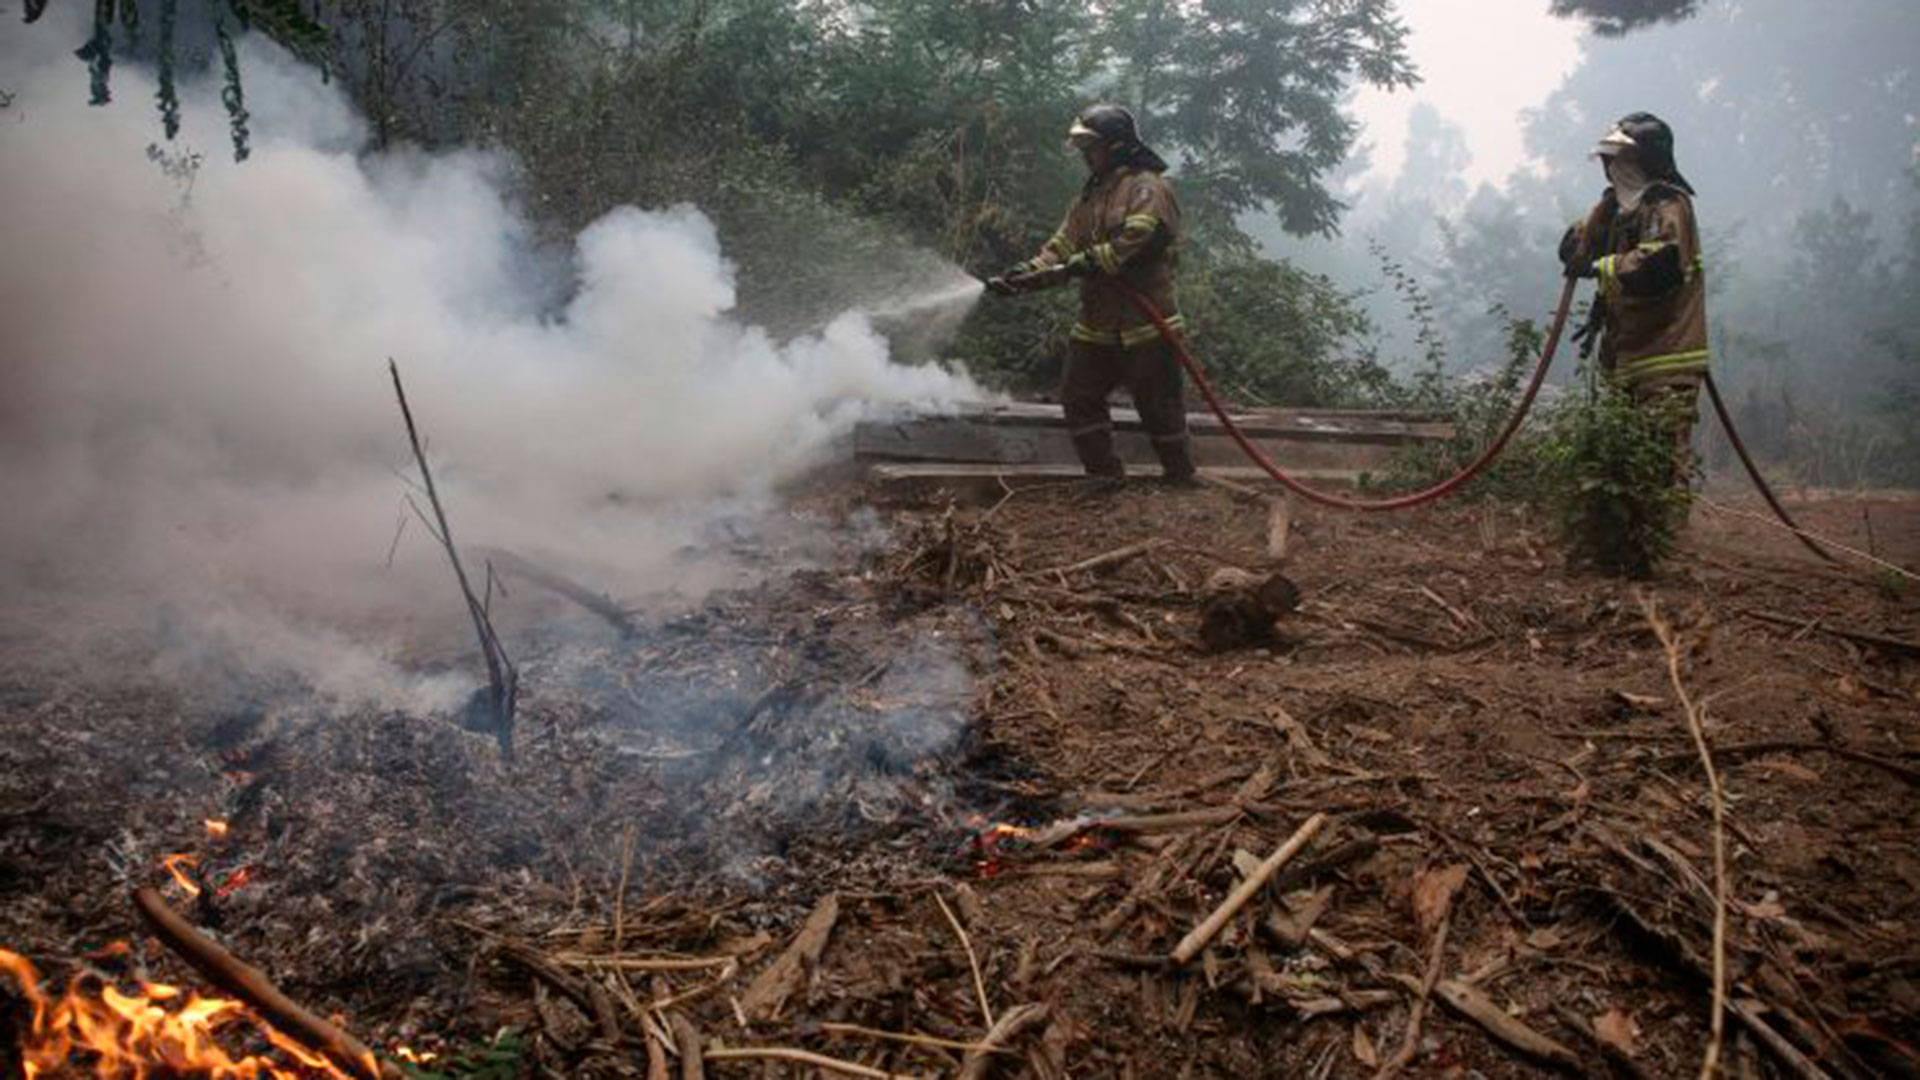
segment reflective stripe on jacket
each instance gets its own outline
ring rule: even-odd
[[[1115,283],[1123,280],[1139,291],[1177,328],[1184,328],[1174,289],[1175,245],[1181,227],[1180,212],[1170,185],[1157,171],[1123,165],[1088,181],[1058,228],[1027,267],[1033,271],[1060,265],[1078,257],[1091,262],[1094,273],[1081,278],[1081,312],[1071,336],[1075,341],[1129,347],[1158,340],[1158,332]]]
[[[1656,183],[1633,211],[1621,210],[1611,189],[1576,230],[1576,256],[1593,264],[1606,308],[1600,351],[1601,366],[1626,386],[1657,380],[1698,377],[1709,369],[1703,257],[1691,199],[1676,187]]]

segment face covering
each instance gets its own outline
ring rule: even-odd
[[[1636,210],[1652,180],[1636,162],[1623,155],[1614,155],[1604,158],[1607,176],[1614,188],[1617,200],[1621,208],[1628,211]]]

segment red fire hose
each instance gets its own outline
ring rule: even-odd
[[[1168,343],[1231,438],[1254,463],[1285,488],[1304,499],[1330,507],[1362,511],[1389,511],[1406,509],[1440,499],[1462,487],[1488,468],[1521,426],[1548,373],[1570,309],[1577,281],[1567,278],[1538,363],[1523,396],[1498,435],[1460,472],[1443,482],[1417,492],[1380,499],[1356,499],[1319,491],[1292,477],[1241,431],[1181,336],[1144,295],[1123,280],[1117,282],[1131,302],[1150,321]]]
[[[1181,336],[1143,294],[1122,279],[1117,282],[1131,303],[1149,320],[1168,343],[1231,438],[1253,462],[1286,489],[1311,502],[1340,509],[1377,512],[1406,509],[1446,497],[1484,472],[1497,458],[1524,421],[1551,367],[1578,282],[1569,276],[1565,281],[1538,364],[1522,397],[1500,432],[1471,463],[1449,479],[1417,492],[1375,500],[1355,499],[1318,491],[1292,477],[1241,431]],[[1742,442],[1711,375],[1705,380],[1710,399],[1729,441],[1753,482],[1775,514],[1809,550],[1832,564],[1839,561],[1797,524],[1775,496]]]

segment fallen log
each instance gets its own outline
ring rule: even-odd
[[[133,903],[155,936],[210,983],[246,1003],[269,1027],[363,1080],[399,1080],[403,1075],[396,1065],[378,1061],[371,1050],[356,1038],[286,997],[263,973],[241,961],[202,934],[165,903],[154,889],[142,887],[133,892]]]

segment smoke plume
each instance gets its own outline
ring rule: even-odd
[[[182,139],[161,146],[149,75],[126,64],[114,71],[114,104],[89,109],[86,70],[69,52],[81,33],[76,10],[0,30],[0,205],[0,492],[7,605],[43,640],[89,650],[90,664],[160,641],[168,664],[215,656],[254,671],[279,670],[345,699],[448,693],[396,675],[399,649],[418,646],[420,612],[442,614],[450,635],[462,614],[440,555],[402,505],[412,468],[384,364],[398,360],[460,539],[554,557],[618,594],[701,587],[715,569],[697,553],[716,514],[753,517],[857,419],[898,406],[936,407],[978,393],[964,376],[896,364],[866,316],[853,311],[789,343],[732,319],[734,277],[710,224],[695,207],[615,209],[583,232],[566,258],[543,257],[507,191],[508,163],[482,152],[361,154],[362,124],[340,94],[269,45],[250,41],[242,56],[254,129],[251,161],[233,164],[215,86],[185,86]],[[924,288],[972,300],[954,270]]]

